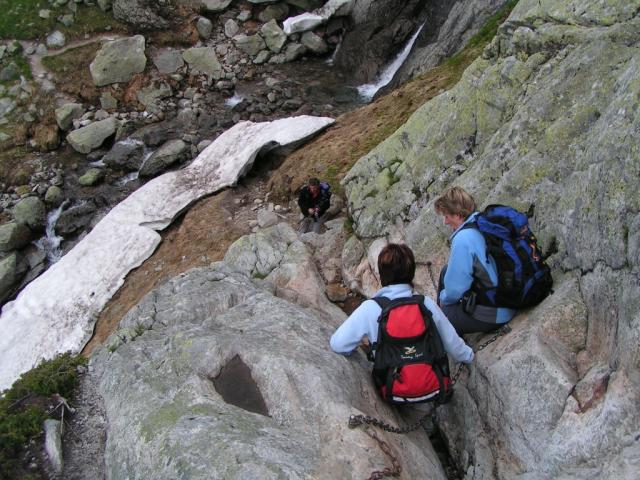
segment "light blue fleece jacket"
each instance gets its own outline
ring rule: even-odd
[[[333,334],[330,340],[330,346],[335,353],[350,354],[361,342],[365,334],[371,343],[376,342],[378,333],[378,318],[381,312],[380,306],[373,300],[367,300],[358,307]],[[427,309],[431,311],[436,327],[441,337],[444,348],[454,361],[459,362],[470,363],[474,357],[472,349],[459,337],[449,321],[434,301],[426,296],[424,303]],[[412,288],[409,284],[396,284],[383,287],[373,297],[385,297],[391,300],[404,297],[409,297],[413,295]]]
[[[463,228],[467,224],[474,221],[479,212],[474,212],[451,235],[451,251],[444,279],[445,288],[441,291],[439,297],[441,305],[456,305],[466,293],[471,287],[475,277],[489,287],[497,286],[497,269],[494,259],[487,254],[486,242],[482,234],[475,228]],[[494,317],[490,321],[494,323],[505,323],[511,320],[515,314],[515,310],[504,308],[498,308],[490,315]],[[483,307],[478,309],[478,313],[486,314],[488,309],[495,310],[491,307]],[[484,318],[477,318],[481,320],[489,320]]]

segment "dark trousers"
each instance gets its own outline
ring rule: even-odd
[[[464,310],[462,302],[452,305],[441,305],[439,299],[441,291],[445,288],[444,281],[444,277],[446,272],[447,266],[445,265],[440,273],[438,289],[438,304],[443,312],[455,329],[459,336],[468,333],[482,332],[482,333],[494,331],[502,326],[502,324],[490,323],[481,321],[474,318]]]

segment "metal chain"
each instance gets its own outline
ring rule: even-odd
[[[378,435],[372,428],[366,428],[365,433],[377,442],[381,450],[390,458],[393,467],[386,467],[382,470],[373,471],[367,480],[380,480],[386,477],[399,477],[402,472],[402,467],[397,459],[391,450],[390,446],[381,438]]]
[[[372,425],[390,433],[403,434],[411,432],[417,429],[425,424],[427,420],[432,414],[434,410],[431,410],[423,415],[416,423],[403,427],[395,427],[379,419],[366,415],[351,415],[349,418],[348,427],[352,429],[364,424],[368,425]]]

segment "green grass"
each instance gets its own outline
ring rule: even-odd
[[[0,0],[0,38],[7,39],[14,39],[24,40],[38,38],[51,31],[56,23],[56,19],[61,9],[52,9],[46,0]],[[41,9],[48,9],[52,11],[49,19],[41,19],[38,14]]]
[[[54,30],[58,29],[64,33],[68,40],[81,38],[86,34],[93,34],[107,31],[108,26],[114,31],[122,31],[126,30],[125,26],[114,19],[111,12],[104,12],[96,6],[78,5],[77,11],[75,15],[75,23],[69,27],[65,27],[62,23],[57,22],[58,16],[72,13],[66,6],[54,8],[45,0],[0,0],[0,39],[16,39],[21,40],[42,39]],[[50,18],[46,19],[39,18],[39,11],[44,9],[51,10]]]
[[[3,392],[3,396],[0,400],[0,478],[23,478],[22,466],[20,461],[22,448],[29,440],[40,434],[43,422],[48,416],[45,406],[49,397],[56,393],[68,399],[73,393],[78,381],[76,367],[86,363],[86,358],[79,356],[72,356],[68,353],[48,361],[44,361],[30,371],[25,373],[13,384],[11,388]]]

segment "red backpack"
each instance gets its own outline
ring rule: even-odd
[[[369,359],[374,361],[373,376],[375,384],[384,399],[392,404],[407,404],[434,401],[443,402],[448,400],[451,383],[447,356],[431,313],[424,305],[424,295],[415,295],[393,300],[383,297],[372,298],[382,309],[379,319],[378,339],[372,346],[372,353]]]

